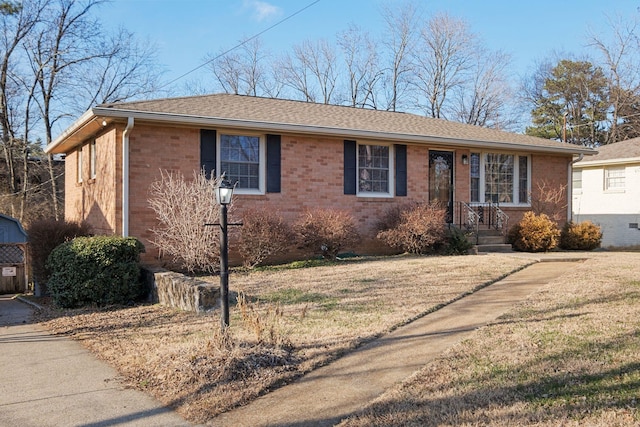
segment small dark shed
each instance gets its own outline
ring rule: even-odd
[[[27,234],[18,220],[12,217],[6,215],[0,214],[0,266],[1,270],[0,281],[0,294],[25,292],[27,281]]]

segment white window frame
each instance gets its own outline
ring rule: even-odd
[[[258,171],[259,188],[255,189],[249,189],[236,187],[233,194],[258,195],[264,195],[266,186],[266,138],[264,134],[244,132],[226,131],[217,131],[216,156],[216,172],[218,175],[223,172],[221,166],[222,161],[221,154],[221,139],[223,135],[234,136],[240,136],[255,137],[259,138],[259,173]]]
[[[361,197],[390,198],[394,197],[395,191],[395,159],[394,146],[393,144],[370,141],[359,141],[356,145],[356,196]],[[389,148],[388,183],[388,192],[375,192],[361,191],[359,183],[360,177],[360,169],[359,150],[360,146],[384,146]]]
[[[582,179],[583,171],[584,170],[575,168],[576,169],[572,169],[572,191],[577,194],[581,194],[582,192]],[[576,179],[577,176],[580,179]],[[575,185],[578,184],[579,182],[579,185]]]
[[[608,166],[604,168],[604,191],[611,193],[621,192],[625,192],[626,186],[626,166]],[[616,182],[616,185],[612,185],[611,186],[612,182]]]
[[[77,150],[77,182],[82,184],[83,180],[83,146],[79,146]]]
[[[519,182],[520,173],[519,157],[527,157],[527,194],[531,194],[531,167],[532,163],[530,155],[510,152],[478,151],[474,151],[469,154],[479,154],[480,159],[479,196],[479,201],[470,201],[471,204],[477,204],[488,203],[485,198],[485,187],[486,181],[485,172],[486,154],[496,155],[497,154],[514,156],[513,169],[512,198],[513,202],[500,202],[499,206],[516,207],[531,207],[530,198],[523,202],[519,200],[520,187]],[[470,186],[471,184],[471,177],[469,174]],[[471,187],[469,196],[471,196]]]
[[[97,162],[96,145],[96,141],[94,140],[89,144],[90,158],[90,179],[95,179],[97,175]]]

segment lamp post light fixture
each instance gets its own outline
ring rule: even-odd
[[[227,220],[228,206],[231,202],[234,188],[232,184],[222,175],[219,183],[215,190],[216,200],[220,207],[220,217],[219,222],[221,231],[220,234],[220,288],[221,310],[221,323],[223,328],[229,327],[229,308],[228,285],[228,224]]]

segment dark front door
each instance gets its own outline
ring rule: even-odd
[[[453,171],[454,153],[447,151],[429,151],[429,199],[430,203],[437,203],[442,207],[447,209],[447,223],[453,223],[453,191],[454,187],[453,182],[454,175]]]

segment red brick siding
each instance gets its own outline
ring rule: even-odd
[[[82,158],[82,182],[78,183],[77,168],[78,162],[77,158],[78,154],[77,150],[67,155],[65,163],[65,218],[69,221],[79,221],[86,220],[91,224],[93,232],[97,234],[112,234],[117,232],[119,224],[116,214],[116,191],[120,186],[115,174],[116,168],[116,160],[115,151],[117,147],[116,140],[116,131],[112,129],[96,138],[96,177],[91,179],[90,172],[91,151],[89,147],[90,140],[84,144]]]
[[[344,170],[343,139],[289,134],[281,137],[281,192],[262,195],[237,195],[231,212],[238,219],[244,210],[251,206],[280,212],[290,222],[306,210],[317,207],[348,210],[356,220],[363,238],[359,252],[370,253],[380,249],[374,237],[376,223],[389,207],[397,203],[428,200],[428,146],[407,145],[408,197],[379,198],[344,195],[343,180]],[[143,259],[151,263],[158,253],[150,242],[153,237],[150,230],[156,223],[155,215],[148,205],[149,186],[160,177],[160,170],[177,171],[190,178],[200,167],[200,130],[186,127],[160,127],[136,123],[130,134],[130,181],[129,234],[140,239],[148,249]],[[87,218],[104,233],[121,233],[121,148],[123,125],[98,137],[99,175],[94,182],[76,183],[76,168],[75,153],[68,153],[66,165],[66,212],[69,219]],[[546,179],[553,185],[566,185],[568,157],[532,155],[532,188],[535,192],[537,180]],[[470,155],[470,150],[457,149],[454,156],[455,188],[454,201],[468,201],[470,192],[469,165],[462,165],[461,155]],[[511,217],[510,224],[517,222],[528,208],[504,208]],[[89,167],[87,150],[84,170],[87,175]]]

